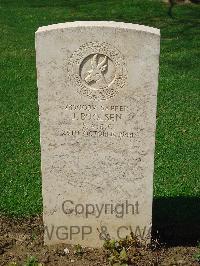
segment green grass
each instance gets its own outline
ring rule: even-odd
[[[62,22],[78,20],[114,20],[148,25],[161,29],[161,43],[160,74],[158,98],[158,105],[154,186],[155,197],[200,197],[200,162],[199,155],[200,145],[199,136],[200,130],[199,113],[200,93],[199,84],[200,70],[199,57],[200,37],[200,6],[191,4],[175,6],[173,19],[167,16],[167,5],[157,0],[46,0],[21,0],[16,1],[2,0],[0,6],[1,39],[0,44],[1,57],[0,62],[1,66],[0,79],[0,106],[1,110],[0,123],[1,142],[0,153],[1,168],[0,187],[0,212],[12,215],[30,215],[42,212],[39,131],[34,43],[34,34],[39,26]]]

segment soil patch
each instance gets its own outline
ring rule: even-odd
[[[43,265],[58,266],[72,265],[75,266],[96,266],[94,265],[104,266],[109,265],[108,256],[108,251],[103,248],[96,249],[94,248],[83,248],[83,252],[81,255],[76,254],[76,247],[74,246],[65,244],[48,247],[43,245],[43,230],[42,217],[39,216],[30,218],[17,219],[0,216],[0,265],[9,265],[9,263],[14,262],[18,265],[24,265],[28,258],[32,256],[36,259]],[[194,254],[200,253],[200,250],[196,247],[183,246],[171,247],[167,247],[163,245],[154,245],[151,247],[141,247],[136,249],[130,250],[129,255],[132,261],[130,265],[191,265],[195,266],[200,264],[194,257]],[[63,250],[67,248],[70,252],[67,253]]]

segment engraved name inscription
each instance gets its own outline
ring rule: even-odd
[[[129,111],[129,107],[125,105],[109,105],[81,104],[68,104],[64,107],[71,122],[70,125],[70,131],[68,127],[68,129],[62,131],[61,135],[78,137],[76,136],[93,137],[107,137],[105,138],[112,137],[121,139],[124,138],[132,138],[135,136],[135,132],[131,132],[124,130],[119,130],[114,126],[117,124],[122,124],[129,119],[130,114]]]

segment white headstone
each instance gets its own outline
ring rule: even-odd
[[[149,241],[152,219],[153,178],[156,114],[160,40],[159,30],[141,25],[112,22],[74,22],[40,27],[36,33],[36,53],[39,96],[41,148],[42,178],[43,204],[44,208],[45,244],[53,244],[62,242],[75,244],[79,243],[84,246],[101,246],[104,238],[109,236],[113,238],[123,238],[131,232],[140,238]]]

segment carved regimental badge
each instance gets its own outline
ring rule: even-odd
[[[84,44],[72,54],[69,61],[68,68],[69,77],[77,89],[78,93],[91,99],[96,100],[105,100],[110,98],[116,95],[125,84],[127,79],[127,73],[124,59],[121,53],[114,47],[107,43],[90,42]]]

